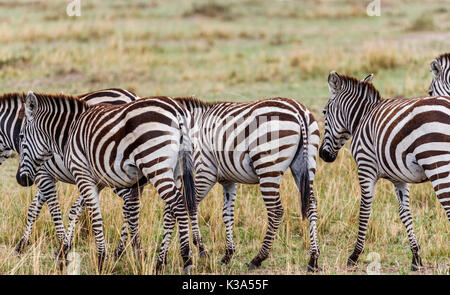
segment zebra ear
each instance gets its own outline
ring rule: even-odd
[[[365,78],[360,81],[362,82],[371,82],[373,78],[374,74],[373,73],[369,75]]]
[[[35,95],[32,91],[29,91],[25,99],[25,114],[27,118],[31,118],[34,114],[37,107],[37,99]]]
[[[328,77],[328,81],[330,93],[334,94],[338,92],[341,88],[341,84],[342,85],[341,79],[337,72],[333,71],[331,71]]]
[[[441,66],[437,60],[433,60],[430,65],[431,71],[436,78],[440,73],[441,71]]]

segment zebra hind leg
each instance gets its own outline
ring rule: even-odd
[[[149,168],[148,172],[144,170],[143,173],[146,178],[151,182],[156,189],[159,195],[163,200],[178,224],[180,244],[180,254],[182,258],[184,270],[185,274],[190,274],[191,269],[193,268],[193,264],[191,255],[189,225],[189,217],[186,204],[186,200],[177,187],[173,172],[169,170],[158,174],[156,170],[152,172]]]
[[[157,262],[156,266],[155,273],[158,274],[162,273],[163,269],[167,262],[167,255],[170,244],[172,237],[173,232],[176,224],[176,220],[171,211],[169,206],[167,204],[164,209],[163,218],[163,226],[164,230],[163,239],[160,248]]]
[[[190,214],[190,218],[193,235],[193,244],[198,248],[200,258],[208,258],[208,250],[207,250],[202,237],[199,226],[198,215],[199,205],[204,198],[216,182],[216,179],[211,179],[211,170],[210,172],[211,167],[209,167],[208,174],[200,168],[195,176],[195,181],[196,189],[195,187],[196,201],[197,204],[195,212]],[[180,187],[181,190],[181,184]]]
[[[316,272],[320,270],[318,264],[318,260],[320,253],[317,236],[317,204],[312,191],[311,192],[310,203],[307,212],[307,218],[309,223],[310,245],[310,259],[308,263],[308,267],[307,268],[308,272]]]
[[[223,220],[225,224],[226,230],[226,247],[225,254],[221,260],[221,264],[229,264],[233,255],[235,251],[235,247],[233,237],[234,212],[235,199],[237,187],[236,183],[222,183],[223,189],[224,202],[223,209]]]
[[[114,256],[117,260],[122,255],[125,250],[128,236],[127,227],[128,226],[130,233],[131,239],[131,243],[133,247],[135,257],[140,261],[146,255],[141,247],[139,231],[139,224],[140,202],[139,198],[140,190],[136,187],[128,189],[123,189],[116,192],[119,196],[123,198],[124,202],[123,207],[124,223],[122,227],[121,237],[118,245],[114,252]]]
[[[313,180],[308,178],[309,192],[309,197],[307,201],[308,202],[306,214],[309,224],[310,246],[310,259],[308,263],[307,270],[310,272],[314,272],[319,271],[318,260],[320,253],[317,236],[317,203],[314,195],[313,186]],[[301,191],[306,189],[303,184],[304,178],[302,175],[302,171],[298,171],[298,167],[303,167],[302,163],[297,162],[297,158],[291,166],[291,170],[297,186],[301,195],[303,192]],[[301,161],[307,161],[300,158],[298,159]],[[306,173],[310,173],[307,170]]]
[[[399,204],[399,216],[407,231],[408,236],[413,257],[412,260],[411,271],[418,271],[423,269],[422,261],[419,252],[421,250],[414,232],[413,226],[413,222],[410,210],[409,199],[409,185],[405,183],[394,183],[396,190],[398,200]]]
[[[448,221],[450,221],[450,173],[447,173],[447,177],[445,179],[433,178],[432,183],[434,189],[436,193],[436,195],[440,203],[444,209],[445,210]]]
[[[260,267],[262,262],[267,258],[271,249],[274,239],[276,235],[284,213],[279,194],[279,188],[281,179],[281,175],[277,177],[260,178],[260,189],[262,193],[263,199],[266,206],[268,218],[268,227],[263,242],[262,246],[257,256],[253,258],[251,262],[247,264],[250,269],[254,269]]]
[[[198,221],[198,207],[196,211],[196,212],[190,215],[191,226],[193,234],[193,244],[197,247],[199,252],[199,256],[202,258],[207,258],[208,256],[208,252],[203,242],[202,235],[201,237]]]

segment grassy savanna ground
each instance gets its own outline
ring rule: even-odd
[[[82,16],[70,17],[65,14],[67,1],[0,1],[0,92],[20,91],[59,92],[75,94],[108,87],[120,87],[134,90],[139,96],[158,95],[182,96],[193,95],[206,100],[246,100],[276,96],[296,98],[313,110],[319,120],[323,122],[321,111],[328,98],[327,75],[332,70],[363,78],[370,73],[375,73],[374,83],[384,97],[424,95],[431,80],[428,63],[437,55],[450,50],[450,1],[395,1],[381,0],[381,17],[368,17],[365,10],[369,1],[273,1],[266,0],[226,1],[82,1]],[[239,185],[236,206],[235,239],[237,252],[229,266],[219,265],[225,244],[225,230],[221,219],[222,196],[220,187],[216,186],[200,206],[201,230],[210,253],[208,260],[200,260],[194,249],[195,273],[239,274],[251,273],[304,274],[309,255],[308,222],[301,219],[297,190],[289,172],[283,179],[281,192],[285,215],[271,255],[260,270],[249,272],[245,265],[258,251],[267,225],[264,205],[257,186]],[[318,230],[321,253],[319,262],[324,274],[348,273],[345,264],[356,240],[359,205],[360,200],[355,165],[346,146],[335,163],[327,165],[319,159],[315,187],[319,213]],[[20,188],[14,178],[18,160],[17,156],[0,167],[0,252],[0,274],[59,274],[52,257],[57,245],[54,227],[46,207],[33,232],[32,245],[23,256],[14,255],[14,247],[23,233],[27,209],[37,189]],[[381,273],[409,274],[411,258],[406,232],[398,216],[398,206],[393,186],[384,180],[377,186],[365,250],[356,273],[365,273],[370,261],[368,254],[374,251],[381,256]],[[415,229],[420,245],[426,273],[448,274],[450,262],[449,223],[429,184],[412,185],[411,198]],[[149,186],[142,199],[141,232],[143,243],[149,254],[141,267],[133,258],[131,251],[117,263],[109,260],[106,273],[123,274],[151,273],[155,264],[156,251],[162,238],[162,201]],[[121,223],[121,200],[106,189],[102,194],[101,203],[108,249],[112,252],[117,242]],[[92,236],[78,230],[73,248],[81,257],[81,274],[94,274],[96,253]],[[182,265],[178,250],[178,237],[174,237],[169,254],[166,274],[182,274]],[[77,196],[76,186],[57,184],[66,224],[68,209]]]

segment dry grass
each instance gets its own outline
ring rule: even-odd
[[[449,50],[448,13],[442,1],[382,1],[381,17],[369,17],[365,15],[366,2],[357,0],[335,1],[285,1],[231,0],[226,3],[206,0],[98,1],[82,2],[82,17],[76,18],[66,17],[64,0],[0,2],[0,92],[33,90],[43,92],[84,93],[91,90],[112,87],[130,88],[141,96],[154,95],[188,96],[193,95],[206,100],[243,100],[277,96],[294,97],[313,110],[317,118],[322,119],[321,111],[328,98],[327,75],[333,70],[362,78],[375,72],[374,84],[384,96],[419,96],[425,94],[430,81],[429,63],[436,55]],[[321,249],[320,264],[324,274],[347,273],[345,262],[355,243],[360,196],[354,165],[346,148],[334,164],[326,165],[320,161],[315,189],[319,205],[319,238]],[[12,251],[22,234],[26,217],[26,211],[36,190],[19,188],[15,181],[16,158],[0,167],[2,200],[0,212],[0,274],[58,274],[52,255],[57,246],[55,231],[46,207],[33,232],[33,244],[23,256],[16,256]],[[222,266],[219,262],[224,251],[225,232],[221,216],[222,199],[220,187],[215,187],[200,207],[201,229],[211,255],[207,261],[199,260],[195,250],[194,255],[197,273],[249,273],[245,265],[258,251],[267,225],[265,211],[257,186],[240,185],[236,207],[235,237],[237,252],[230,266]],[[366,247],[357,273],[364,273],[370,261],[365,260],[370,252],[380,253],[383,273],[409,273],[411,255],[406,232],[397,214],[397,201],[391,184],[381,181],[377,187]],[[304,273],[308,257],[308,223],[300,218],[298,194],[291,176],[287,174],[282,183],[282,195],[285,216],[270,257],[256,273]],[[428,273],[449,274],[449,223],[429,184],[413,185],[411,192],[412,208],[416,233],[423,249],[422,256]],[[149,255],[142,265],[129,253],[118,262],[108,261],[107,273],[128,274],[152,273],[156,252],[162,237],[162,202],[150,186],[143,196],[141,227],[143,242]],[[107,190],[102,193],[102,205],[108,249],[110,253],[118,241],[121,222],[121,200]],[[81,272],[85,274],[95,273],[95,247],[91,236],[79,230],[75,240],[75,251],[82,256]],[[59,184],[58,190],[65,218],[77,194],[75,186]],[[173,238],[166,274],[182,273],[181,259],[178,253],[178,238]],[[433,27],[428,20],[422,15],[433,15]]]
[[[383,180],[378,184],[365,249],[359,267],[349,273],[344,265],[356,241],[359,192],[354,164],[350,159],[348,149],[344,149],[335,164],[327,165],[320,160],[315,190],[319,207],[318,231],[321,250],[320,264],[323,274],[350,273],[365,273],[368,264],[367,255],[371,252],[378,252],[381,257],[382,272],[402,274],[409,273],[411,255],[406,232],[397,214],[397,203],[393,186]],[[246,273],[306,274],[305,268],[308,258],[308,223],[301,218],[298,194],[292,177],[289,172],[283,179],[281,193],[285,215],[271,255],[260,270],[249,272],[245,265],[258,251],[267,225],[264,206],[257,186],[239,185],[236,206],[236,218],[234,235],[237,248],[235,256],[229,266],[222,266],[219,261],[224,252],[225,232],[221,217],[222,198],[220,187],[216,186],[200,206],[200,218],[201,230],[211,256],[205,260],[198,259],[198,254],[194,249],[195,273],[239,274]],[[46,207],[37,223],[33,235],[33,244],[23,256],[16,256],[12,251],[21,236],[26,216],[26,208],[30,203],[35,189],[21,189],[13,180],[0,184],[0,188],[4,193],[0,213],[3,218],[0,227],[1,254],[0,261],[0,272],[14,274],[53,274],[60,273],[56,267],[52,255],[57,248],[57,242],[53,225]],[[422,255],[426,268],[423,273],[448,274],[450,263],[449,256],[450,252],[448,239],[449,225],[444,212],[437,200],[430,185],[412,185],[411,195],[412,211],[416,233],[422,248]],[[157,250],[162,237],[162,217],[163,203],[149,186],[142,197],[141,232],[143,244],[149,255],[142,264],[137,262],[130,251],[119,261],[108,261],[105,273],[116,274],[151,274],[155,265]],[[118,241],[121,222],[121,200],[106,189],[102,194],[101,202],[108,249],[111,253]],[[73,250],[82,257],[81,273],[96,273],[95,264],[96,253],[92,236],[84,234],[78,227]],[[178,239],[174,236],[170,249],[166,274],[182,273],[182,263],[178,250]],[[76,187],[59,183],[58,188],[63,211],[66,212],[77,196]],[[0,167],[0,174],[12,179],[16,168],[17,158]]]

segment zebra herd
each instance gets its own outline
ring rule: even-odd
[[[48,205],[61,247],[57,254],[59,260],[64,262],[71,247],[75,227],[84,208],[88,209],[98,253],[98,268],[101,272],[107,254],[99,202],[100,190],[110,186],[123,200],[123,223],[120,239],[113,256],[118,259],[125,250],[128,238],[137,257],[143,254],[139,233],[140,199],[143,187],[150,181],[165,203],[163,218],[164,232],[155,271],[160,273],[167,261],[167,254],[174,228],[178,222],[180,238],[180,253],[183,260],[185,273],[189,274],[193,268],[189,229],[191,224],[193,242],[202,257],[208,254],[200,233],[197,212],[200,203],[217,182],[223,186],[223,219],[226,230],[225,254],[220,262],[228,265],[235,251],[233,238],[234,206],[238,183],[259,185],[268,215],[267,231],[258,254],[247,264],[250,269],[259,267],[268,256],[283,216],[280,194],[280,182],[289,167],[299,190],[302,215],[309,221],[310,256],[308,271],[317,271],[320,251],[317,236],[317,203],[313,188],[317,153],[325,162],[333,162],[346,141],[352,137],[351,152],[357,164],[361,195],[358,237],[354,250],[346,264],[354,266],[363,250],[375,185],[379,178],[389,179],[395,186],[399,204],[399,215],[407,231],[413,256],[412,271],[423,268],[409,206],[409,184],[430,181],[450,221],[450,53],[439,56],[430,64],[433,77],[428,97],[383,99],[371,82],[373,74],[361,80],[331,72],[328,78],[330,98],[324,109],[325,133],[319,150],[320,133],[318,124],[311,112],[296,100],[284,98],[273,98],[244,103],[226,102],[207,103],[194,98],[142,97],[121,89],[106,89],[78,96],[29,93],[11,93],[0,96],[0,164],[10,157],[13,150],[20,154],[20,163],[16,178],[21,186],[36,184],[39,190],[29,208],[25,231],[16,248],[17,253],[22,253],[30,242],[31,230],[44,204]],[[55,186],[56,181],[77,184],[80,195],[70,210],[68,230],[64,226]]]

